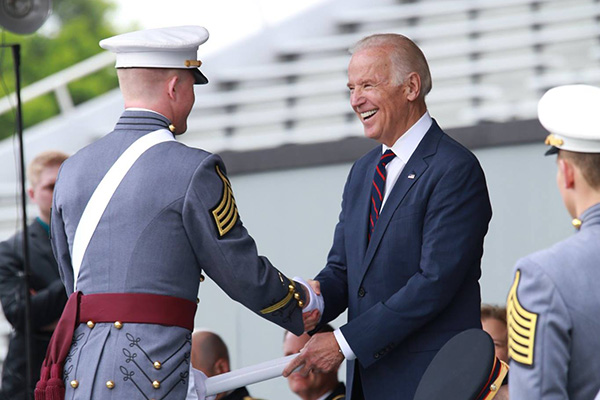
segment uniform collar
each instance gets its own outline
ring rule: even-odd
[[[140,108],[129,108],[124,111],[116,125],[114,130],[135,130],[152,131],[160,129],[167,129],[171,123],[171,121],[163,115],[152,110]]]
[[[579,218],[582,222],[581,228],[582,230],[588,227],[593,225],[600,224],[600,202],[590,207],[582,213]]]

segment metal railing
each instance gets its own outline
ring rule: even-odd
[[[46,94],[53,92],[57,100],[61,113],[66,113],[70,111],[74,108],[74,104],[68,88],[68,84],[91,74],[109,66],[115,62],[115,54],[108,52],[102,52],[85,60],[63,70],[40,80],[26,87],[22,90],[21,97],[24,103]],[[16,102],[16,94],[13,93],[0,99],[0,114],[8,111],[13,107]]]

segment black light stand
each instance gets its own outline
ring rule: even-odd
[[[23,137],[22,106],[21,100],[20,53],[20,44],[9,44],[2,47],[10,47],[12,51],[15,76],[15,91],[17,100],[16,109],[16,128],[19,145],[19,174],[21,194],[22,241],[23,261],[23,273],[25,308],[26,366],[26,399],[32,400],[32,394],[30,389],[33,385],[33,378],[32,369],[33,365],[32,356],[32,318],[31,305],[30,282],[31,272],[29,250],[27,208],[26,187]]]

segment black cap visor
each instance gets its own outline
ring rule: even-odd
[[[556,146],[551,146],[551,148],[545,152],[545,156],[557,154],[559,152],[559,148],[555,147]]]
[[[208,80],[197,67],[192,70],[195,78],[195,84],[207,84],[208,82]]]

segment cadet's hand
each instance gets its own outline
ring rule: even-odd
[[[305,376],[311,371],[318,372],[330,372],[336,370],[344,359],[343,354],[339,351],[339,347],[333,333],[328,332],[324,333],[315,334],[307,343],[296,358],[290,362],[283,372],[283,377],[288,377],[296,368],[301,366],[299,373]]]
[[[316,328],[317,325],[320,320],[321,316],[319,311],[315,309],[309,312],[303,313],[302,316],[303,316],[304,330],[306,332],[308,332]]]
[[[311,287],[317,296],[321,294],[320,287],[320,282],[316,280],[310,280],[310,278],[307,282]]]

